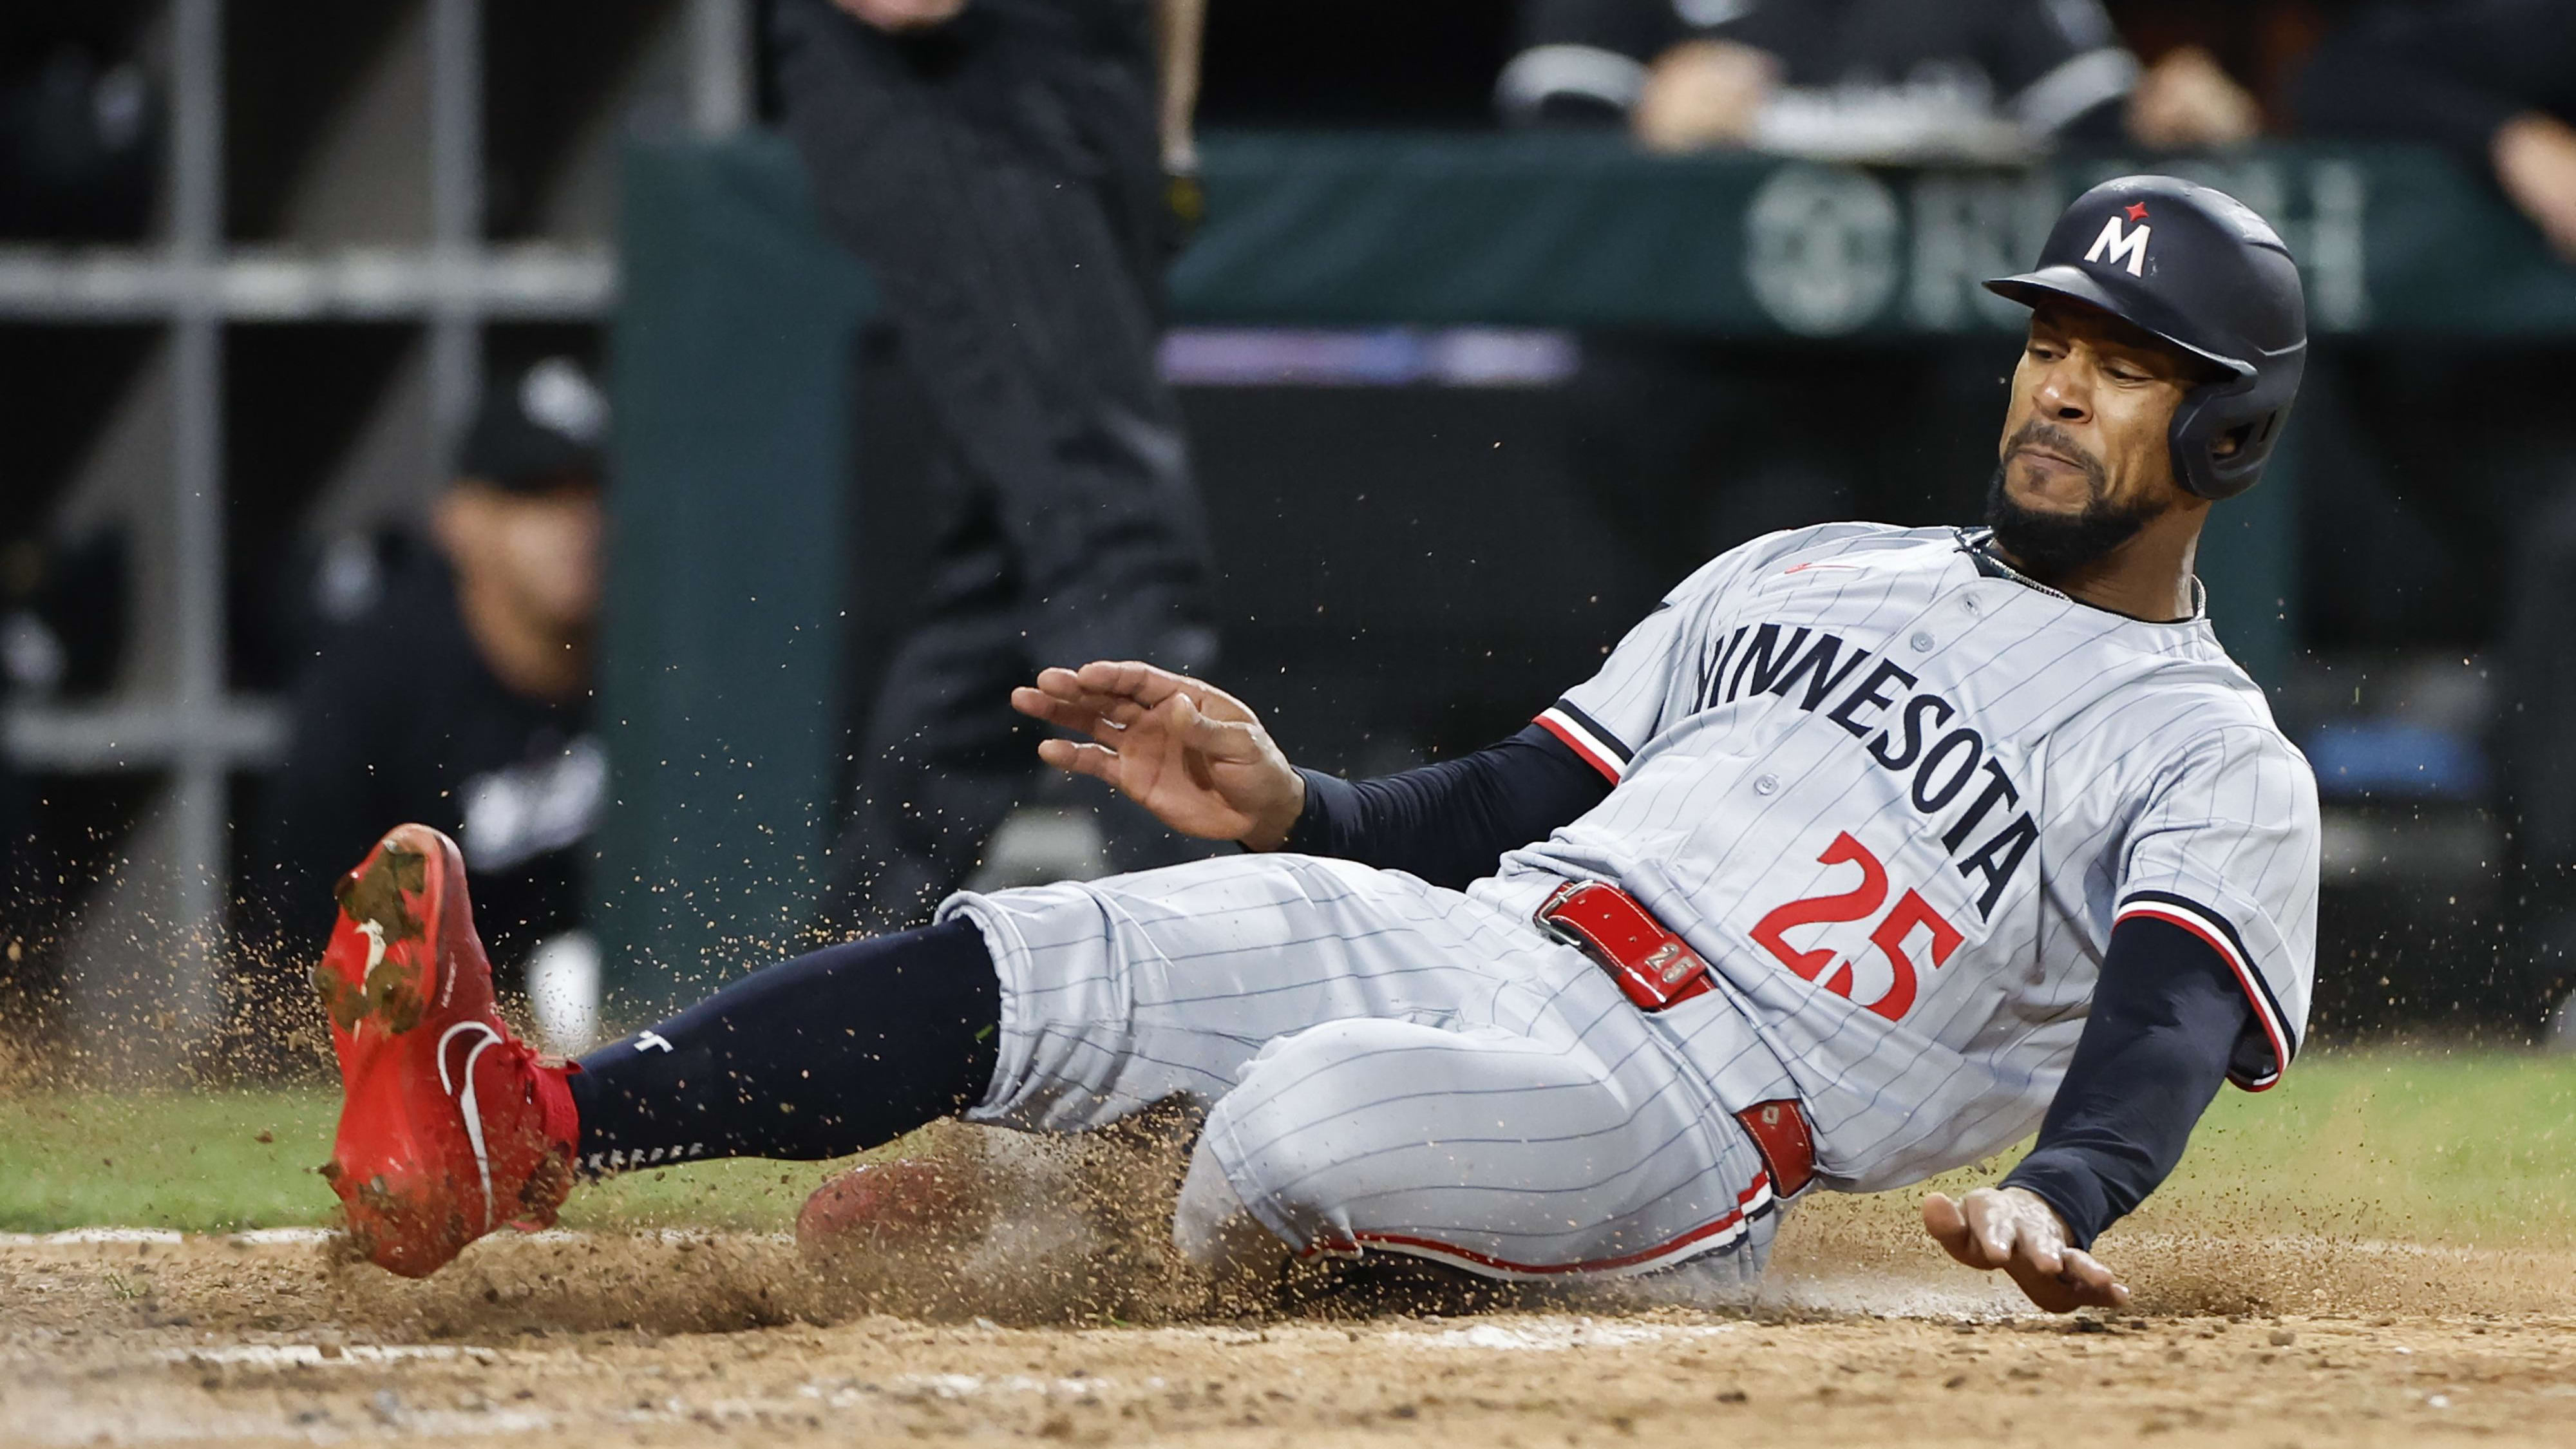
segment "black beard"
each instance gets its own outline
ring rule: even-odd
[[[2010,454],[1992,476],[1984,514],[1995,541],[2019,570],[2042,583],[2051,583],[2104,557],[2134,537],[2163,510],[2161,502],[2142,499],[2126,506],[2113,505],[2104,498],[2104,477],[2098,462],[2085,457],[2083,464],[2090,488],[2087,506],[2074,516],[2028,509],[2012,498],[2005,483]]]

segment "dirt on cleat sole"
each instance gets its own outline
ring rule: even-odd
[[[344,1031],[355,1032],[362,1021],[373,1019],[388,1033],[399,1034],[416,1027],[427,1007],[428,986],[412,952],[393,949],[426,939],[427,925],[411,910],[408,897],[426,893],[428,873],[425,854],[385,843],[363,865],[342,878],[335,891],[341,909],[370,939],[369,962],[361,982],[352,982],[330,969],[327,959],[313,968],[312,983],[328,1016]]]

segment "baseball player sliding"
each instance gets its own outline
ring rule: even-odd
[[[1211,685],[1134,663],[1047,670],[1013,704],[1079,737],[1041,745],[1046,762],[1111,782],[1180,831],[1243,843],[1243,854],[1098,881],[950,897],[930,927],[846,943],[757,972],[661,1024],[570,1064],[537,1058],[496,1016],[454,846],[423,826],[396,828],[341,885],[337,931],[317,972],[348,1093],[330,1173],[358,1247],[396,1273],[428,1274],[494,1227],[549,1221],[577,1175],[731,1155],[820,1160],[879,1144],[943,1115],[1054,1133],[1098,1127],[1173,1097],[1204,1111],[1173,1225],[1184,1251],[1225,1272],[1299,1256],[1406,1253],[1493,1277],[1686,1272],[1749,1283],[1763,1271],[1782,1205],[1811,1190],[1890,1190],[2039,1136],[2000,1186],[1923,1200],[1923,1225],[1960,1262],[2006,1272],[2044,1309],[2122,1304],[2129,1292],[2086,1248],[2161,1182],[2223,1080],[2268,1087],[2297,1053],[2310,989],[2320,833],[2313,777],[2207,623],[2192,559],[2211,504],[2254,484],[2295,394],[2306,344],[2298,273],[2272,228],[2227,195],[2143,175],[2090,190],[2058,222],[2034,271],[1988,284],[2032,308],[1983,530],[1831,524],[1760,538],[1700,568],[1526,731],[1479,754],[1361,783],[1294,769],[1245,705]]]

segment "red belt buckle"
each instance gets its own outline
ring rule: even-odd
[[[1658,1012],[1713,989],[1707,963],[1623,891],[1603,882],[1571,882],[1553,891],[1535,915],[1542,928],[1586,953],[1604,968],[1634,1004],[1646,1012]]]

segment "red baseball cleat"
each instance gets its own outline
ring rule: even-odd
[[[408,823],[390,832],[336,888],[340,917],[312,979],[327,1012],[345,1089],[334,1154],[322,1171],[344,1204],[352,1247],[397,1275],[424,1277],[453,1259],[468,1243],[505,1224],[534,1228],[550,1224],[570,1185],[576,1122],[564,1068],[540,1062],[495,1013],[489,964],[472,923],[461,857],[453,841],[430,827]]]

